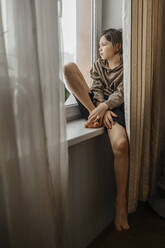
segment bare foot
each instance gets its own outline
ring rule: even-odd
[[[87,120],[87,121],[84,126],[86,128],[97,128],[101,127],[100,123],[98,121],[92,122]]]
[[[122,231],[122,229],[127,230],[131,227],[128,224],[127,209],[126,204],[126,200],[120,199],[122,200],[118,199],[120,200],[116,200],[116,204],[115,205],[116,209],[115,218],[114,224],[117,231]]]

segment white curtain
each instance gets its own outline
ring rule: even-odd
[[[59,73],[60,65],[59,60],[60,56],[59,52],[57,0],[37,0],[33,1],[29,0],[0,0],[0,131],[0,201],[1,199],[0,216],[1,231],[0,238],[2,247],[29,248],[37,247],[44,248],[56,248],[67,247],[69,237],[68,230],[69,219],[68,214],[68,160],[64,108],[64,90],[61,82]]]

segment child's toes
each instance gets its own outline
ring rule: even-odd
[[[99,128],[100,126],[99,122],[94,122],[93,125],[94,128]]]
[[[84,126],[86,128],[99,128],[100,127],[100,123],[98,122],[93,122],[87,121]]]

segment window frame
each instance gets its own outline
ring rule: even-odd
[[[93,65],[93,62],[97,59],[98,55],[98,40],[102,30],[102,1],[98,0],[91,0],[92,7],[91,10],[91,34],[92,32],[91,39],[91,62]],[[77,119],[81,117],[77,102],[76,104],[66,105],[65,106],[66,118],[67,122],[70,121]]]

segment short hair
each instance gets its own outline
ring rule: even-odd
[[[115,46],[118,42],[121,46],[121,47],[119,51],[118,52],[121,56],[123,53],[122,38],[122,30],[120,29],[111,29],[113,28],[105,30],[104,30],[101,35],[100,38],[103,36],[105,36],[105,38],[109,41],[111,41],[113,46]]]

